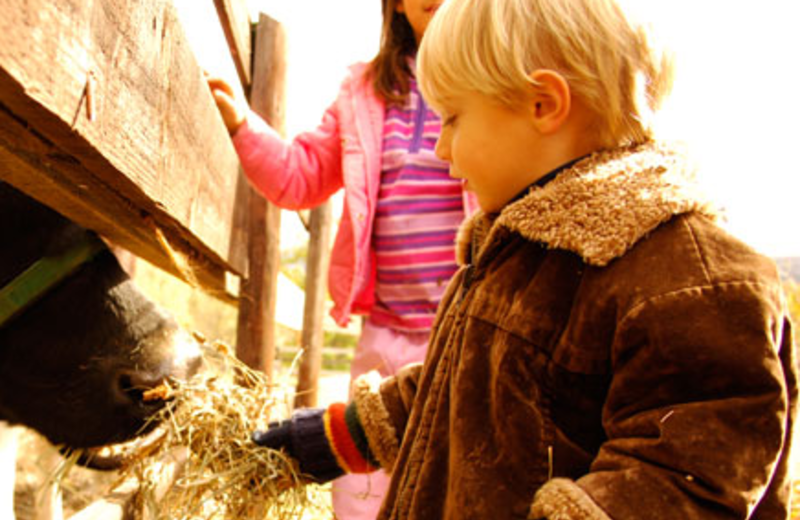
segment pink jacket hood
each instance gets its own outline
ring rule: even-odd
[[[314,130],[300,134],[291,142],[285,141],[256,114],[250,112],[246,121],[234,136],[233,141],[247,176],[255,187],[271,202],[285,209],[301,209],[312,208],[324,202],[339,189],[344,188],[343,210],[330,258],[328,285],[334,305],[331,314],[339,325],[346,325],[351,314],[366,314],[373,305],[375,277],[371,236],[380,182],[382,138],[385,108],[366,76],[368,64],[360,63],[351,67],[335,102],[327,109],[319,126]],[[464,193],[465,214],[472,214],[477,208],[474,196]]]

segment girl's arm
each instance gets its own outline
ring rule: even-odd
[[[271,202],[286,209],[303,209],[315,207],[324,202],[343,185],[341,166],[341,139],[339,133],[337,113],[334,105],[325,112],[322,122],[315,130],[300,134],[291,142],[286,141],[255,113],[251,111],[233,136],[233,142],[245,173],[254,186]]]
[[[301,209],[314,207],[322,203],[343,185],[341,170],[341,149],[336,102],[325,112],[322,122],[315,130],[298,135],[293,141],[287,142],[262,119],[248,108],[225,81],[219,78],[207,77],[208,85],[219,111],[230,134],[246,175],[257,189],[273,203],[287,209]]]

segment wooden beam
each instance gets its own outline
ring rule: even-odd
[[[0,139],[0,177],[82,225],[95,230],[138,255],[189,281],[194,281],[213,294],[227,299],[226,271],[241,271],[244,266],[229,264],[238,160],[169,0],[107,0],[101,2],[29,0],[0,0]]]
[[[219,17],[240,81],[245,92],[249,92],[251,81],[251,63],[252,59],[251,22],[248,11],[246,0],[214,0]]]
[[[120,193],[96,182],[96,178],[73,157],[35,133],[8,113],[4,106],[0,104],[0,179],[8,182],[87,228],[93,229],[110,240],[178,277],[194,284],[224,301],[235,302],[234,295],[227,287],[225,266],[197,253],[195,246],[182,238],[184,231],[180,229],[166,228]],[[163,244],[162,236],[166,236],[168,247]]]
[[[272,377],[275,354],[275,315],[280,257],[279,243],[280,229],[280,211],[249,186],[246,225],[249,244],[247,275],[243,279],[237,330],[237,357],[250,366],[265,372],[268,377]],[[284,109],[286,66],[285,32],[278,22],[266,15],[260,16],[255,39],[253,81],[250,106],[279,132],[284,133]]]
[[[318,392],[318,383],[321,370],[324,339],[323,321],[325,314],[325,297],[327,293],[327,269],[329,264],[330,236],[332,225],[332,215],[331,202],[327,201],[313,210],[310,217],[310,239],[307,260],[305,309],[301,345],[303,352],[301,360],[294,404],[296,408],[317,406]]]

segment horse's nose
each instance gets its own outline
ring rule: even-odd
[[[116,379],[116,396],[121,404],[138,406],[147,404],[147,402],[151,402],[155,403],[158,399],[147,398],[148,393],[161,386],[166,382],[168,377],[164,371],[155,371],[121,370]]]
[[[164,343],[159,346],[162,350],[157,363],[151,357],[148,364],[132,367],[120,368],[115,377],[115,394],[119,404],[136,406],[145,405],[156,405],[163,404],[164,397],[151,391],[160,387],[179,381],[187,380],[199,370],[202,363],[201,351],[198,343],[194,336],[177,327],[168,334]]]
[[[195,336],[182,329],[178,329],[171,337],[172,343],[172,352],[173,356],[172,360],[171,377],[182,380],[186,380],[198,372],[202,364],[202,357],[199,343]]]

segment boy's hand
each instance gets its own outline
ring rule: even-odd
[[[223,79],[211,76],[205,73],[205,75],[209,88],[230,135],[234,135],[244,121],[247,110],[246,106],[242,100],[237,97],[232,87]]]
[[[293,450],[291,434],[292,423],[290,419],[279,422],[273,422],[269,424],[267,430],[258,430],[252,433],[252,441],[259,446],[266,447],[277,450],[283,449],[290,457],[297,458]]]
[[[251,437],[253,442],[260,446],[283,451],[298,463],[300,471],[305,478],[313,482],[322,483],[327,482],[344,474],[344,470],[339,465],[326,436],[324,420],[325,409],[298,409],[289,419],[279,422],[271,423],[266,430],[261,430],[253,432]]]

